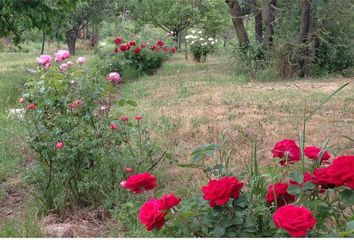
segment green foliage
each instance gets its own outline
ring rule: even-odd
[[[119,182],[127,177],[124,167],[131,167],[137,172],[151,170],[166,158],[166,152],[159,148],[149,136],[149,132],[141,124],[140,120],[120,121],[108,113],[113,100],[110,95],[114,87],[100,75],[96,75],[96,69],[89,71],[82,66],[71,68],[66,72],[59,72],[55,66],[48,69],[38,69],[39,75],[26,83],[27,88],[23,96],[27,101],[37,104],[36,110],[27,110],[25,114],[25,122],[30,146],[37,154],[37,163],[33,169],[35,180],[39,189],[39,196],[45,208],[60,212],[73,205],[83,206],[100,204],[102,199],[120,196],[124,199],[124,191],[118,188]],[[135,100],[121,100],[116,104],[136,106]],[[117,124],[119,129],[113,129],[108,126],[113,123]],[[64,142],[64,147],[60,148],[56,147],[57,142]]]

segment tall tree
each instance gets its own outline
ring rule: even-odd
[[[311,6],[311,0],[301,0],[301,21],[299,38],[300,48],[301,51],[299,64],[300,72],[300,77],[304,77],[308,73],[308,69],[307,65],[309,60],[308,59],[309,52],[308,45],[309,33],[310,29],[311,13],[310,14]]]
[[[243,21],[243,17],[240,5],[238,1],[239,0],[226,0],[226,2],[228,5],[231,15],[232,20],[239,44],[240,46],[244,46],[248,45],[249,41],[248,35],[245,28]]]
[[[263,9],[263,16],[265,28],[265,33],[264,35],[266,47],[268,48],[268,50],[272,48],[273,44],[273,35],[274,33],[273,24],[275,17],[275,8],[277,1],[278,0],[264,0]]]
[[[260,5],[257,0],[249,0],[251,6],[252,12],[254,16],[255,22],[255,39],[257,43],[262,43],[263,41],[263,30],[262,15],[262,11]]]

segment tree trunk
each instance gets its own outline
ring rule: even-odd
[[[263,16],[265,28],[265,36],[264,34],[265,39],[265,43],[268,50],[272,48],[273,44],[273,37],[274,29],[273,31],[274,13],[276,4],[276,0],[265,0],[264,3],[263,12]]]
[[[311,5],[311,0],[301,0],[301,8],[302,12],[301,17],[301,21],[299,38],[300,48],[300,52],[299,71],[300,77],[303,77],[307,75],[308,71],[308,60],[309,54],[308,45],[308,41],[310,26],[311,17],[310,13]]]
[[[251,8],[254,15],[255,21],[255,39],[257,43],[262,43],[263,41],[263,29],[262,16],[262,12],[260,7],[257,3],[257,0],[250,0]]]
[[[70,54],[75,55],[75,52],[76,42],[78,34],[78,30],[76,29],[66,32],[66,38],[68,49],[70,53]]]
[[[230,10],[231,15],[233,24],[235,29],[238,41],[240,46],[244,46],[248,45],[249,41],[247,33],[244,26],[241,9],[239,4],[238,0],[226,0],[226,4],[227,3]]]
[[[42,39],[41,52],[41,56],[44,52],[45,42],[45,35],[46,37],[45,32],[43,29],[42,34]]]
[[[181,34],[180,30],[177,34],[177,37],[178,49],[181,49]]]

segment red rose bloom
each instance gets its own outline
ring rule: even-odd
[[[166,194],[160,199],[159,198],[160,204],[160,210],[167,210],[177,205],[181,202],[181,199],[176,197],[173,192],[170,195]]]
[[[154,45],[149,48],[153,51],[156,51],[157,47]]]
[[[71,103],[67,106],[72,110],[76,107],[76,104],[75,103]]]
[[[30,104],[28,104],[27,109],[28,110],[35,110],[37,108],[36,104],[32,103]]]
[[[318,168],[314,170],[313,177],[313,183],[317,185],[321,185],[321,187],[325,189],[330,188],[334,188],[334,187],[343,185],[343,183],[340,177],[339,178],[335,178],[333,169],[330,165],[329,167],[322,168]]]
[[[116,39],[115,37],[114,43],[117,45],[121,44],[123,40],[121,37],[117,37]]]
[[[300,149],[294,140],[286,139],[284,140],[276,143],[276,144],[272,150],[273,157],[276,158],[280,158],[281,160],[279,163],[284,166],[287,163],[293,164],[294,163],[300,161]]]
[[[114,53],[118,53],[119,52],[118,48],[115,48],[114,51]]]
[[[164,42],[162,40],[158,40],[156,44],[156,45],[161,47],[164,46]]]
[[[167,53],[168,52],[168,48],[166,47],[167,46],[163,47],[163,52]]]
[[[304,175],[304,179],[302,184],[301,184],[291,179],[289,180],[290,184],[295,185],[296,185],[300,186],[304,183],[312,181],[312,176],[310,172],[305,172]]]
[[[129,45],[125,44],[123,45],[121,45],[120,48],[121,51],[124,52],[128,50],[129,50],[130,46],[129,48]]]
[[[136,46],[136,42],[134,41],[130,41],[129,44],[131,46]]]
[[[224,177],[218,180],[210,180],[208,184],[208,185],[202,187],[203,197],[203,199],[209,201],[209,203],[210,207],[219,206],[226,204],[229,200],[229,198],[237,199],[244,184],[243,183],[238,181],[239,180],[235,177]]]
[[[139,54],[141,52],[141,48],[140,47],[136,47],[134,50],[135,55],[136,54]]]
[[[317,160],[320,155],[320,153],[322,150],[322,149],[315,146],[309,146],[305,148],[304,151],[305,156],[312,160]],[[330,159],[331,156],[330,155],[328,151],[325,151],[323,154],[322,159],[321,157],[321,162],[324,162]]]
[[[137,115],[133,118],[136,118],[134,119],[138,121],[142,120],[142,116],[138,115]]]
[[[138,194],[142,193],[142,189],[148,190],[152,190],[153,189],[157,186],[156,181],[157,180],[155,176],[151,175],[152,174],[145,172],[147,173],[142,173],[130,176],[127,180],[126,187],[126,188],[135,193]]]
[[[120,121],[124,122],[128,121],[129,117],[127,116],[121,116],[120,119]]]
[[[300,207],[290,204],[285,206],[278,208],[275,212],[272,218],[274,223],[277,228],[283,229],[289,233],[291,237],[302,237],[306,235],[308,230],[312,229],[316,223],[316,220],[313,215],[311,211],[304,207]]]
[[[331,168],[332,172],[332,175],[334,179],[339,179],[341,180],[337,180],[337,186],[339,186],[338,183],[339,182],[348,187],[352,189],[354,189],[354,155],[350,156],[340,156],[334,159],[332,165],[328,168]]]
[[[172,47],[170,50],[171,53],[174,54],[176,50],[176,48]]]
[[[289,184],[283,183],[275,183],[275,185],[269,185],[268,188],[266,195],[266,201],[270,204],[274,202],[276,197],[278,207],[280,207],[292,202],[295,201],[295,195],[289,194],[287,191]]]
[[[111,123],[109,126],[110,129],[114,130],[119,128],[118,124],[114,123]]]
[[[165,223],[165,219],[164,218],[167,213],[160,211],[160,201],[156,199],[151,199],[146,202],[142,206],[139,211],[138,218],[140,222],[146,226],[147,231],[150,231],[154,229],[154,228],[161,229]]]

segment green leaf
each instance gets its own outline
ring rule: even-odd
[[[289,174],[289,178],[295,181],[300,184],[303,183],[304,177],[305,176],[301,173],[295,172],[293,172]]]
[[[345,204],[349,206],[350,205],[354,205],[354,191],[352,190],[347,189],[343,190],[340,194],[340,197],[344,204]]]
[[[125,99],[121,99],[118,101],[118,105],[122,107],[123,106],[126,104],[126,100]]]
[[[220,237],[224,235],[225,233],[225,227],[221,226],[216,226],[212,234],[213,234],[214,237]]]
[[[199,215],[199,212],[195,210],[191,210],[189,211],[188,211],[181,213],[181,216],[184,218],[192,218]]]
[[[305,190],[313,190],[316,186],[311,182],[307,182],[303,184],[302,189]]]
[[[132,106],[137,107],[137,103],[135,101],[131,100],[127,100],[126,103]]]
[[[301,191],[302,191],[300,187],[296,185],[290,185],[287,190],[288,193],[290,194],[297,195],[301,193]]]

